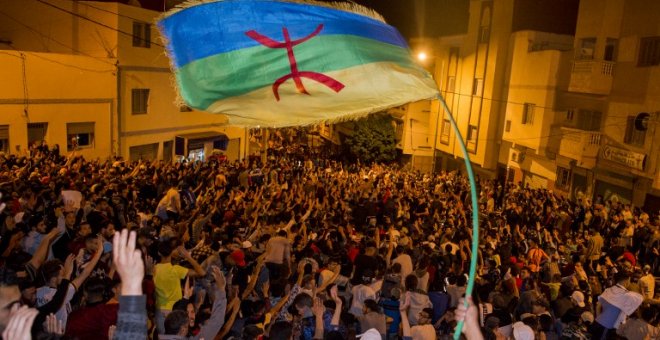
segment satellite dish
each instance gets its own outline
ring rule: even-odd
[[[635,121],[635,129],[641,131],[646,131],[648,128],[648,123],[650,116],[650,114],[646,112],[641,112],[636,116]]]

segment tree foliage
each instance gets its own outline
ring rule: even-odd
[[[393,125],[391,116],[384,114],[375,114],[354,122],[354,129],[353,134],[345,139],[344,144],[347,150],[353,158],[363,163],[370,163],[374,162],[381,163],[385,163],[393,161],[396,156],[396,145],[395,130]]]

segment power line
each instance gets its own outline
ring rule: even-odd
[[[554,111],[564,111],[554,107],[550,107],[542,106],[531,103],[524,103],[511,101],[500,99],[489,98],[475,95],[471,94],[462,93],[449,91],[439,91],[447,94],[451,94],[466,97],[475,97],[479,99],[482,99],[494,102],[510,104],[524,106],[528,104],[533,104],[535,108],[539,108]],[[607,117],[616,118],[626,118],[631,115],[607,115]]]
[[[63,66],[73,68],[84,71],[99,73],[110,73],[115,71],[113,70],[101,70],[85,68],[75,65],[69,64],[55,60],[47,58],[39,54],[25,51],[17,51],[17,52],[26,54],[41,59]],[[3,54],[19,58],[22,58],[19,56],[17,56],[11,53],[0,51],[0,54]]]
[[[513,141],[511,142],[526,140],[546,139],[554,137],[561,137],[569,135],[588,133],[598,133],[605,134],[599,131],[591,131],[582,130],[578,131],[571,131],[553,134],[545,135],[534,137],[508,138],[505,140],[504,138],[494,139],[477,139],[473,141],[478,142],[488,142],[509,141]],[[433,136],[436,134],[432,133],[416,132],[417,135]],[[616,126],[620,126],[620,124],[609,124],[602,127],[604,128]]]
[[[107,61],[99,57],[95,57],[65,44],[59,41],[40,32],[35,28],[25,24],[14,18],[6,13],[0,11],[0,14],[12,20],[43,38],[47,39],[56,43],[64,47],[80,54],[87,57],[92,58],[112,66],[116,66],[115,64]]]
[[[131,33],[125,32],[117,28],[112,27],[103,23],[97,21],[76,13],[49,3],[43,0],[35,0],[38,2],[61,11],[88,21],[94,23],[98,25],[112,30],[130,37],[134,39],[143,39],[142,37],[136,36]],[[160,44],[149,39],[151,45],[152,44],[158,46],[162,48],[166,48]]]
[[[136,18],[123,14],[114,12],[110,10],[105,9],[94,6],[86,2],[80,2],[77,0],[70,0],[70,1],[85,5],[86,6],[97,10],[100,11],[112,14],[129,19],[142,22],[145,20],[137,18]],[[152,23],[147,23],[152,26],[156,26],[156,25]]]

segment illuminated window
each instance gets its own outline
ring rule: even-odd
[[[95,122],[83,122],[81,123],[67,123],[67,150],[71,151],[75,150],[79,148],[92,148],[94,145],[94,138]]]

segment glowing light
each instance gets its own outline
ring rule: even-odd
[[[428,57],[426,53],[424,52],[419,52],[417,56],[418,60],[423,61],[425,61]]]

